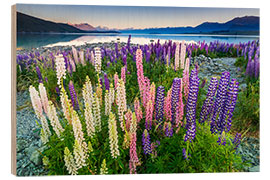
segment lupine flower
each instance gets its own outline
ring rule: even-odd
[[[174,78],[172,88],[171,102],[171,106],[172,120],[172,124],[174,124],[176,120],[176,114],[177,116],[176,112],[178,108],[178,105],[177,107],[179,100],[179,95],[181,83],[181,79],[179,78]]]
[[[66,77],[66,71],[65,64],[64,60],[63,55],[60,55],[55,57],[56,59],[55,58],[56,64],[56,69],[57,79],[58,79],[57,83],[61,89],[61,81],[62,77],[64,80]]]
[[[72,51],[74,59],[76,64],[79,64],[78,54],[76,48],[75,49],[73,45],[72,47]]]
[[[36,67],[36,70],[39,80],[40,83],[44,82],[43,81],[42,75],[40,71],[40,69],[37,65]]]
[[[154,81],[151,85],[149,90],[148,101],[151,100],[152,102],[153,107],[152,107],[154,110],[155,98],[155,93],[156,95],[155,91],[156,87],[155,89],[155,85]]]
[[[60,98],[61,104],[63,111],[64,115],[66,119],[69,123],[70,125],[72,124],[72,120],[71,118],[73,110],[70,99],[69,100],[66,92],[64,88],[62,86],[61,91]]]
[[[111,111],[111,106],[114,102],[115,98],[115,91],[113,87],[113,86],[112,82],[110,85],[109,94],[109,103],[110,101],[109,106],[109,111]]]
[[[216,77],[212,77],[210,84],[208,88],[208,91],[206,96],[206,100],[205,100],[201,110],[199,122],[202,123],[203,123],[207,120],[209,119],[209,115],[211,115],[212,107],[213,109],[214,99],[218,83],[218,81]]]
[[[160,129],[161,127],[161,123],[163,122],[164,108],[164,88],[163,86],[159,86],[157,89],[156,104],[155,111],[156,109],[156,120],[158,121],[159,127]]]
[[[181,60],[180,64],[180,68],[183,69],[184,69],[185,58],[186,54],[186,48],[185,41],[182,41],[181,44],[181,48],[180,52],[181,50],[180,57],[180,62]]]
[[[236,150],[240,144],[241,142],[241,134],[240,133],[236,133],[235,137],[233,141],[233,143],[235,146],[234,150],[235,149]]]
[[[85,106],[84,114],[85,116],[86,127],[88,136],[92,138],[94,136],[95,132],[95,123],[92,111],[92,109],[88,103],[86,103]]]
[[[87,102],[91,109],[92,105],[93,97],[92,91],[93,93],[92,86],[91,82],[88,76],[86,76],[86,81],[83,87],[82,92],[85,105]]]
[[[172,111],[171,104],[171,96],[172,90],[170,89],[167,93],[167,95],[165,99],[165,116],[167,121],[172,121],[172,114],[171,109]]]
[[[77,169],[77,167],[75,163],[74,158],[72,154],[66,146],[64,152],[64,156],[65,166],[66,166],[69,173],[69,174],[74,175],[78,174]]]
[[[227,94],[226,96],[226,100],[224,106],[220,115],[219,116],[218,120],[218,124],[219,130],[222,132],[224,129],[227,133],[230,130],[231,126],[231,121],[233,113],[236,103],[238,92],[238,82],[236,82],[236,79],[232,79],[228,88]]]
[[[114,75],[114,79],[115,91],[117,89],[118,79],[119,79],[118,76],[117,71]]]
[[[93,105],[92,103],[93,113],[94,121],[96,125],[96,129],[98,133],[99,132],[101,131],[101,121],[100,110],[100,106],[98,97],[97,96],[95,92],[93,95]]]
[[[139,99],[136,97],[134,101],[134,107],[137,120],[137,123],[139,123],[142,118],[143,114],[142,115],[142,110],[140,104]]]
[[[73,59],[69,58],[69,62],[72,68],[72,72],[76,72],[76,66]]]
[[[122,79],[119,79],[118,81],[117,90],[116,94],[117,94],[116,98],[117,98],[118,109],[118,113],[119,119],[121,126],[121,127],[124,132],[124,126],[123,121],[124,121],[123,117],[124,113],[127,109],[126,100],[126,94],[125,85]]]
[[[98,83],[96,87],[96,94],[98,98],[100,106],[102,103],[102,87],[101,83]]]
[[[74,149],[73,151],[74,155],[75,163],[78,169],[83,168],[81,167],[86,166],[85,158],[86,160],[85,154],[82,147],[77,140],[76,138],[75,140]]]
[[[181,80],[180,78],[181,82],[179,93],[179,100],[177,106],[178,107],[176,111],[176,127],[180,126],[178,125],[183,123],[182,122],[181,119],[182,121],[184,114],[184,107],[182,94],[183,86],[182,77]]]
[[[142,140],[143,147],[144,153],[144,154],[148,155],[146,154],[150,154],[152,153],[151,150],[151,146],[150,137],[148,132],[146,128],[143,133]]]
[[[219,84],[216,97],[213,108],[213,113],[211,119],[211,132],[214,133],[218,130],[219,130],[220,125],[218,125],[217,118],[220,114],[221,113],[224,106],[224,104],[226,100],[227,88],[229,83],[230,77],[230,73],[228,72],[223,72],[221,78],[219,82]]]
[[[173,135],[173,130],[171,122],[167,122],[164,124],[165,128],[164,126],[165,135],[168,137],[172,137]]]
[[[149,130],[152,128],[153,111],[154,110],[153,105],[151,100],[149,100],[146,107],[146,111],[145,124],[146,129]]]
[[[126,82],[126,67],[125,66],[121,68],[121,78],[124,82],[125,84]]]
[[[110,147],[112,158],[116,158],[120,155],[118,147],[118,139],[117,128],[116,124],[115,115],[111,112],[110,111],[109,120],[109,124],[108,122],[109,130]]]
[[[46,114],[47,114],[48,103],[48,99],[45,87],[44,86],[41,82],[39,85],[39,87],[40,97],[43,109]]]
[[[183,89],[184,91],[183,90],[185,99],[187,101],[189,90],[189,70],[188,69],[184,69],[183,74],[183,82],[182,80],[183,84]]]
[[[104,79],[105,89],[109,91],[110,86],[110,82],[106,73],[104,73]]]
[[[60,135],[64,130],[61,125],[57,116],[56,109],[52,102],[50,100],[48,103],[48,112],[47,114],[54,131],[55,131],[58,137],[60,138]]]
[[[142,100],[144,101],[142,101],[145,108],[146,108],[149,98],[150,97],[154,95],[153,92],[151,95],[150,92],[150,80],[146,77],[144,77],[144,81],[142,89]],[[151,97],[150,99],[152,99]]]
[[[125,116],[124,114],[125,120],[126,130],[129,131],[130,129],[130,125],[132,122],[132,112],[129,108],[128,110],[125,114]]]
[[[84,55],[84,51],[80,51],[79,54],[81,64],[84,66],[87,64],[85,64]]]
[[[75,91],[74,85],[73,84],[71,80],[69,84],[69,89],[72,103],[73,107],[75,110],[79,110],[79,106],[76,92]]]
[[[95,69],[98,74],[102,73],[101,72],[101,52],[99,47],[96,47],[95,50]]]
[[[106,159],[103,159],[103,160],[100,170],[100,174],[103,175],[108,174],[108,168],[106,166]]]
[[[105,92],[104,102],[105,100],[105,115],[109,115],[110,111],[109,112],[111,104],[110,105],[109,93],[107,89]]]
[[[46,143],[47,142],[48,138],[51,134],[51,133],[49,129],[48,123],[46,119],[43,114],[42,105],[41,100],[38,94],[38,91],[32,86],[29,87],[30,96],[32,104],[33,107],[36,115],[38,119],[40,119],[42,126],[43,131],[42,133],[44,141],[42,142]]]
[[[196,69],[193,69],[190,76],[190,85],[188,97],[186,109],[186,116],[187,122],[186,126],[187,130],[185,137],[185,141],[189,140],[190,142],[195,138],[196,126],[196,112],[197,98],[199,87],[199,79],[197,75]]]
[[[182,152],[184,159],[188,160],[188,156],[187,155],[186,150],[187,149],[183,148]]]
[[[180,46],[179,42],[176,43],[175,56],[175,69],[176,71],[179,70],[179,56]]]
[[[137,49],[136,54],[136,59],[137,75],[139,87],[140,93],[142,98],[143,91],[144,85],[144,83],[145,83],[143,70],[142,57],[142,53],[141,49]]]

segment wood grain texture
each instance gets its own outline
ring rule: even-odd
[[[16,5],[13,5],[11,8],[11,32],[12,30],[11,35],[12,35],[11,40],[11,84],[11,173],[14,175],[16,175],[16,130],[16,85],[16,40]]]

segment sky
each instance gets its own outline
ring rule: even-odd
[[[108,27],[111,29],[118,29],[135,28],[137,29],[161,27],[177,27],[196,26],[204,22],[219,22],[221,23],[226,22],[236,17],[249,16],[259,16],[259,9],[251,8],[207,8],[185,7],[164,7],[134,6],[101,6],[79,5],[63,5],[17,4],[17,11],[43,19],[55,22],[78,24],[81,23],[87,23],[95,27],[100,26]]]

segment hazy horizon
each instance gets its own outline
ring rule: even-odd
[[[259,16],[259,9],[255,8],[212,8],[190,7],[160,7],[138,6],[109,6],[75,5],[51,5],[29,4],[17,4],[16,7],[17,11],[32,16],[37,17],[42,19],[59,23],[70,23],[74,24],[87,23],[95,27],[101,26],[110,28],[111,29],[126,29],[131,28],[138,29],[164,27],[183,27],[190,26],[194,27],[204,22],[215,22],[224,23],[236,17],[251,16]]]

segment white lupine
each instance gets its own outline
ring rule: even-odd
[[[86,81],[83,87],[82,93],[83,95],[84,102],[85,104],[88,103],[91,109],[92,105],[93,98],[92,89],[92,85],[90,80],[88,76],[86,76]]]
[[[125,111],[127,111],[126,98],[125,84],[124,83],[122,79],[120,79],[118,80],[117,89],[117,94],[116,96],[118,108],[118,114],[121,127],[124,132],[124,124],[123,120],[124,122],[123,116]]]
[[[64,130],[61,125],[57,116],[56,108],[55,107],[51,101],[47,102],[49,103],[48,108],[48,118],[49,118],[54,131],[55,131],[58,137],[60,137],[60,135]]]
[[[95,63],[93,62],[95,62],[95,58],[94,53],[95,52],[91,51],[91,63],[94,67]]]
[[[98,74],[102,73],[101,72],[101,52],[99,47],[96,47],[95,50],[95,69]]]
[[[75,49],[73,45],[72,47],[72,51],[75,62],[77,65],[79,63],[78,54],[76,48]]]
[[[110,103],[113,104],[115,99],[115,91],[112,83],[110,84],[109,95]]]
[[[55,57],[56,59],[55,58],[56,65],[56,69],[57,79],[58,79],[57,83],[59,86],[60,88],[61,86],[61,81],[62,77],[64,80],[66,77],[66,69],[64,60],[63,55],[59,55]]]
[[[179,42],[176,42],[175,56],[175,70],[179,70],[179,56],[180,46]]]
[[[100,170],[100,174],[103,175],[108,174],[108,168],[106,166],[106,160],[104,159],[101,166]]]
[[[75,139],[74,150],[73,150],[75,162],[78,169],[79,169],[84,166],[86,165],[85,160],[86,158],[85,153],[83,149],[83,148],[79,142]]]
[[[109,94],[108,90],[106,90],[105,93],[105,98],[104,96],[105,100],[105,115],[107,115],[108,116],[110,112],[111,108],[111,106]]]
[[[69,173],[69,174],[74,175],[78,174],[77,169],[77,167],[75,163],[74,158],[72,154],[66,146],[64,152],[64,156],[65,166],[66,166]]]
[[[67,94],[64,88],[62,86],[60,94],[60,100],[63,111],[65,117],[68,121],[71,126],[72,123],[72,116],[73,108],[71,104],[71,100],[69,99],[68,98]]]
[[[120,155],[118,147],[118,138],[117,127],[116,123],[115,116],[112,112],[110,112],[108,125],[109,129],[109,134],[110,146],[111,156],[114,158],[118,158],[116,157]]]
[[[92,111],[92,109],[88,103],[86,103],[85,108],[85,112],[84,112],[86,124],[87,133],[89,137],[93,137],[95,133],[95,123]]]
[[[47,112],[48,106],[48,99],[45,87],[44,86],[41,82],[39,85],[39,90],[41,102],[45,113],[47,114],[48,110]]]
[[[94,119],[97,132],[100,132],[101,130],[101,122],[100,109],[99,100],[96,94],[97,93],[94,93],[93,98],[93,105],[92,103],[93,115]]]
[[[181,44],[181,48],[180,52],[181,50],[180,57],[180,62],[181,60],[180,68],[183,69],[184,69],[185,58],[186,54],[186,48],[185,41],[182,41]]]
[[[39,96],[39,94],[37,90],[31,85],[29,88],[30,96],[33,108],[37,117],[38,117],[39,120],[40,118],[43,114],[43,112],[41,100]]]

